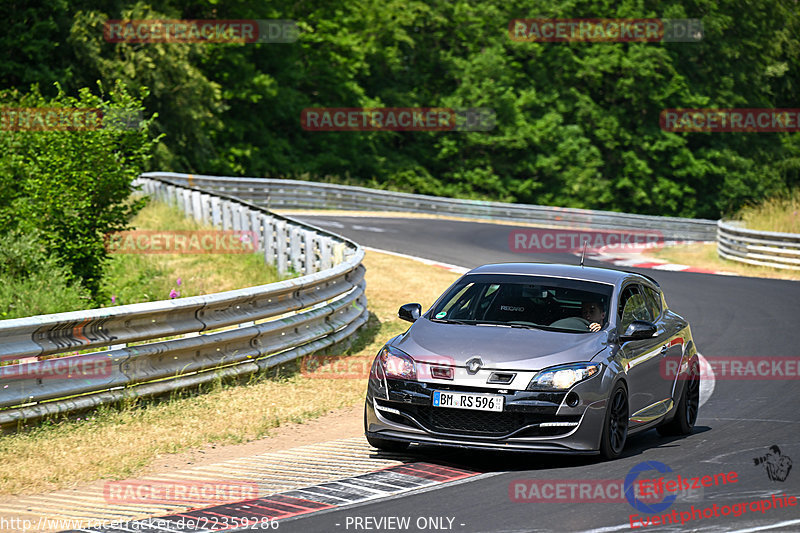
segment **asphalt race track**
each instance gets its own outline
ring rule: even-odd
[[[701,408],[694,434],[684,438],[662,438],[653,430],[629,438],[624,456],[610,463],[591,457],[462,452],[431,448],[419,449],[419,459],[480,473],[475,476],[406,494],[281,521],[280,532],[398,531],[518,532],[525,531],[622,531],[632,529],[631,517],[652,516],[626,502],[571,501],[569,497],[553,502],[512,501],[517,480],[624,480],[631,470],[644,461],[659,461],[672,470],[667,479],[692,478],[736,471],[736,482],[681,492],[672,506],[655,514],[688,513],[685,525],[632,525],[639,531],[800,531],[800,506],[775,508],[749,503],[783,494],[800,496],[800,465],[785,472],[790,461],[800,462],[800,393],[797,380],[716,380],[712,396]],[[663,286],[669,306],[689,320],[698,349],[706,358],[723,356],[772,357],[800,355],[800,284],[796,282],[652,270],[646,270]],[[509,251],[508,235],[513,226],[440,220],[361,217],[302,216],[304,220],[354,239],[360,244],[467,267],[493,262],[532,261],[577,263],[577,257],[565,254],[520,254]],[[770,479],[764,464],[756,465],[754,459],[765,456],[773,444],[781,448],[783,473]],[[702,511],[716,505],[718,516],[702,517]],[[656,478],[660,475],[650,470],[639,477]],[[586,266],[603,266],[587,259]],[[406,300],[415,301],[413,293]]]

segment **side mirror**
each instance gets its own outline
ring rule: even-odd
[[[639,320],[634,320],[627,328],[623,335],[619,337],[620,342],[625,342],[633,340],[640,340],[654,337],[657,333],[657,326],[651,322]]]
[[[405,320],[409,322],[414,322],[420,317],[422,312],[422,306],[418,303],[409,303],[403,305],[399,308],[398,315],[399,319]]]

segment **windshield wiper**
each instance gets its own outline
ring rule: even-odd
[[[514,328],[529,329],[549,331],[560,331],[561,329],[543,325],[529,324],[510,323],[502,322],[490,322],[486,321],[484,322],[480,322],[479,325],[493,325]]]
[[[467,322],[462,320],[448,319],[440,319],[430,318],[429,320],[433,322],[444,323],[456,324],[465,325],[473,325],[473,323]]]
[[[544,326],[532,325],[524,324],[506,324],[509,326],[513,328],[533,329],[542,330],[547,330],[551,328]]]

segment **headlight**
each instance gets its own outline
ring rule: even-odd
[[[527,388],[529,390],[567,390],[577,383],[600,373],[602,369],[602,365],[598,363],[590,363],[586,362],[560,366],[550,368],[541,371],[534,376]]]
[[[412,358],[400,350],[385,346],[379,353],[379,358],[386,376],[388,378],[412,380],[416,380],[415,364]]]

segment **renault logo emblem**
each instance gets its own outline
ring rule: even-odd
[[[483,362],[480,357],[475,357],[467,361],[466,365],[468,374],[472,375],[477,373],[483,366]]]

